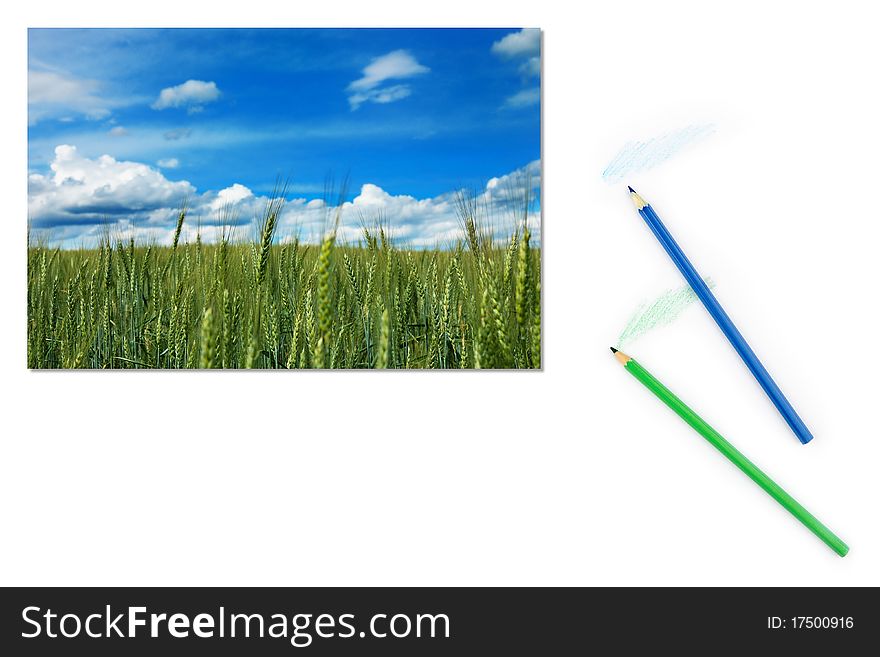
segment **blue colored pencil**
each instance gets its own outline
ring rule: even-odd
[[[808,443],[813,437],[811,433],[753,351],[699,274],[682,251],[651,206],[629,186],[630,194],[638,211],[680,271],[690,286],[706,308],[802,444]]]

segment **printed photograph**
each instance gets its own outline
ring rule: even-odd
[[[33,29],[28,30],[27,368],[36,369],[540,369],[542,344],[541,83],[541,31],[536,28],[478,29]]]

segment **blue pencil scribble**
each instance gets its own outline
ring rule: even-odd
[[[603,172],[602,176],[604,181],[610,183],[620,182],[623,178],[632,173],[646,170],[658,165],[670,158],[687,145],[706,137],[715,132],[715,126],[711,124],[692,125],[692,126],[641,142],[628,142],[617,154]]]

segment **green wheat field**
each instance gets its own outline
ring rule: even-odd
[[[359,243],[346,245],[337,240],[338,214],[320,244],[275,243],[275,232],[284,197],[272,197],[251,241],[236,240],[231,228],[214,244],[178,240],[187,217],[185,205],[179,211],[176,232],[171,246],[141,245],[107,235],[96,249],[62,250],[28,240],[28,368],[146,369],[207,368],[321,369],[402,368],[539,368],[541,351],[540,248],[534,247],[525,216],[514,224],[506,238],[481,227],[471,204],[459,203],[464,239],[450,248],[427,250],[396,248],[381,218],[361,224]]]

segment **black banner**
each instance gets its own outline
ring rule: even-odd
[[[8,655],[88,654],[93,655],[254,655],[315,654],[447,655],[505,651],[521,654],[599,649],[618,655],[650,646],[678,651],[746,650],[802,647],[844,650],[867,645],[876,638],[880,610],[874,589],[804,588],[780,589],[640,588],[208,588],[16,588],[2,590],[0,653]]]

